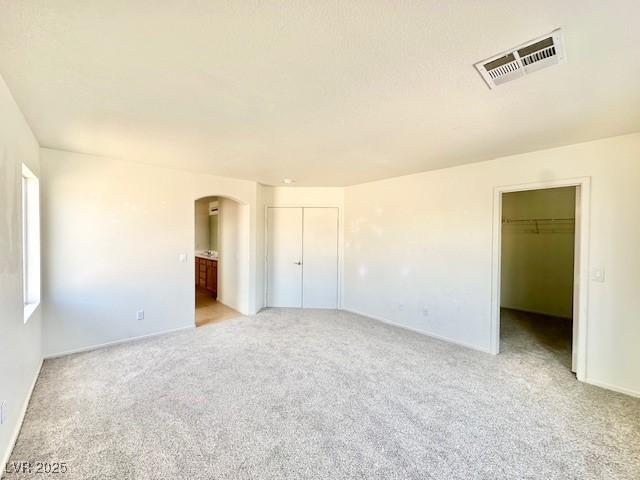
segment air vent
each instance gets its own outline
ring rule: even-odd
[[[561,30],[557,29],[549,34],[535,39],[506,52],[493,56],[474,65],[487,84],[491,88],[516,79],[544,68],[564,62],[565,58],[564,47]]]

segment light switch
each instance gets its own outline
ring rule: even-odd
[[[594,268],[591,273],[591,277],[592,281],[597,282],[604,282],[605,280],[605,270],[602,268]]]
[[[179,261],[182,263],[186,262],[187,257],[185,253],[181,253],[180,255],[179,253]]]

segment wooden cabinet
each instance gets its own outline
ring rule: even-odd
[[[196,257],[195,260],[195,283],[197,288],[208,293],[214,297],[212,298],[217,298],[217,276],[218,260]]]

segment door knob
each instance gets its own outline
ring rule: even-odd
[[[296,261],[298,262],[294,262],[294,264],[298,265],[302,265],[302,262],[300,261]]]

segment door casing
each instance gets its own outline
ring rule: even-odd
[[[576,209],[574,263],[573,340],[572,357],[573,368],[579,381],[584,381],[587,377],[587,351],[589,262],[590,176],[571,179],[501,186],[494,187],[493,212],[492,258],[492,276],[491,289],[492,293],[491,320],[491,337],[490,352],[498,355],[500,346],[501,247],[502,238],[502,193],[565,187],[576,187]]]

